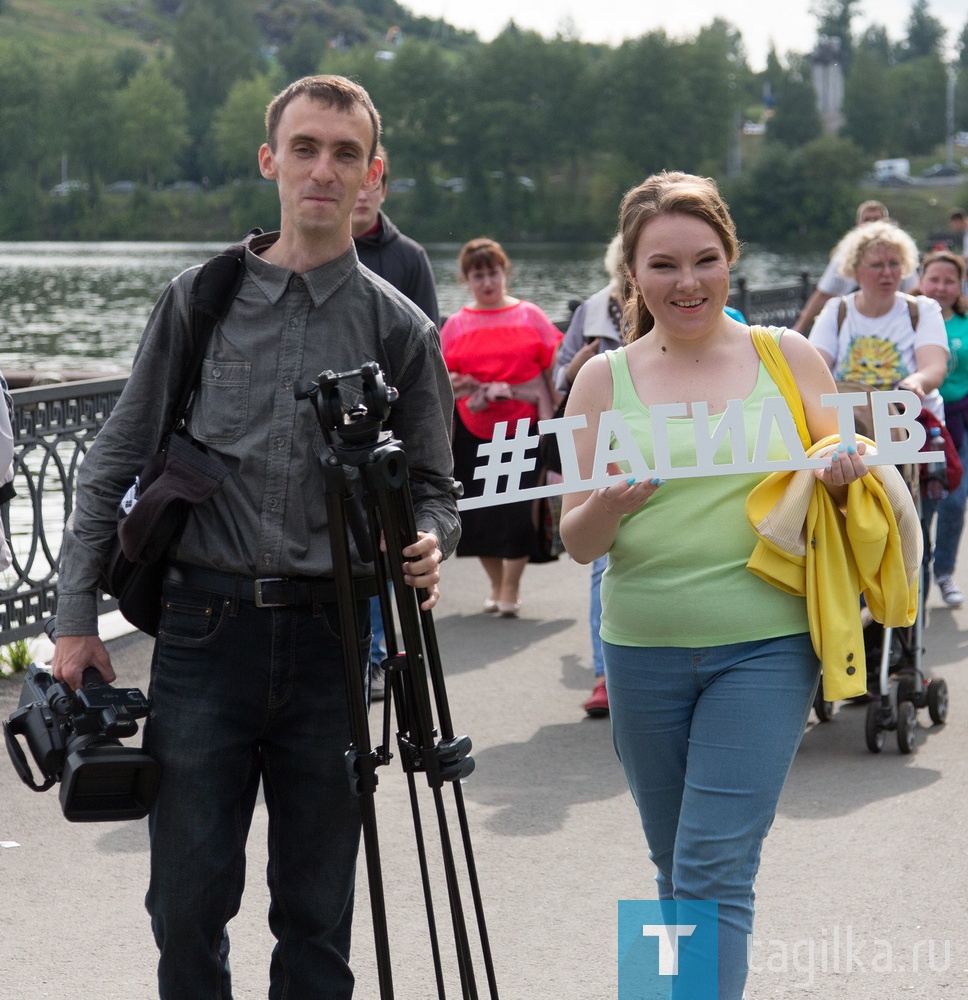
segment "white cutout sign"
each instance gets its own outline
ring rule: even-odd
[[[538,435],[531,433],[528,419],[518,420],[513,436],[508,438],[508,422],[497,423],[492,440],[480,445],[474,478],[484,480],[483,495],[458,500],[458,509],[464,510],[602,488],[634,477],[638,481],[657,477],[665,480],[746,473],[766,473],[826,467],[827,458],[808,458],[800,441],[793,417],[783,397],[764,398],[751,456],[748,451],[743,400],[729,400],[724,412],[710,417],[706,402],[692,404],[697,462],[693,467],[672,466],[666,420],[687,416],[687,404],[661,404],[650,407],[653,438],[654,467],[649,466],[619,410],[605,411],[601,416],[591,477],[581,479],[573,434],[588,425],[584,414],[538,421],[538,434],[553,434],[559,446],[563,481],[532,488],[521,488],[521,475],[535,469],[536,458],[526,454],[538,444]],[[926,429],[916,420],[922,406],[916,394],[907,390],[888,390],[868,394],[863,391],[823,394],[821,404],[837,411],[838,434],[845,447],[856,444],[853,408],[871,405],[877,453],[864,455],[867,466],[894,465],[944,461],[944,452],[920,452],[926,440]],[[789,459],[768,460],[767,449],[774,423],[784,441]],[[714,456],[726,441],[731,447],[731,462],[715,463]],[[629,471],[618,476],[606,471],[611,462],[627,462]],[[901,429],[904,440],[893,441],[892,430]],[[501,478],[506,479],[505,489],[499,490]]]

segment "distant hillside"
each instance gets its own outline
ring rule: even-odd
[[[49,57],[55,67],[60,60],[83,55],[107,55],[131,48],[148,53],[170,44],[178,11],[187,0],[0,0],[0,51],[25,51]],[[477,36],[424,17],[416,17],[394,0],[251,0],[256,22],[267,52],[293,44],[301,33],[310,31],[325,37],[329,45],[351,45],[360,42],[380,43],[393,28],[424,38],[433,37],[457,45],[475,41]]]

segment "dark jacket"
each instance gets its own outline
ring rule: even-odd
[[[374,232],[354,240],[360,262],[393,285],[424,312],[439,327],[439,314],[434,276],[426,251],[418,243],[402,233],[381,210],[378,217],[378,227]]]

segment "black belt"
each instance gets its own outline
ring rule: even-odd
[[[288,607],[308,607],[337,601],[338,595],[336,581],[330,578],[291,578],[269,577],[255,579],[241,575],[184,564],[169,564],[164,577],[171,582],[205,591],[218,596],[250,602],[261,608]],[[353,595],[360,601],[376,594],[374,578],[353,579]]]

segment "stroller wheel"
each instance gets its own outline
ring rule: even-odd
[[[916,737],[917,725],[916,709],[909,700],[898,704],[897,739],[899,751],[903,754],[909,754],[913,751]]]
[[[880,716],[881,712],[880,705],[876,703],[869,703],[866,719],[865,734],[868,749],[873,753],[880,753],[883,748],[885,740],[884,730],[880,727]]]
[[[947,685],[943,679],[937,677],[929,682],[927,690],[927,704],[930,717],[935,724],[943,724],[947,721],[949,701]]]

